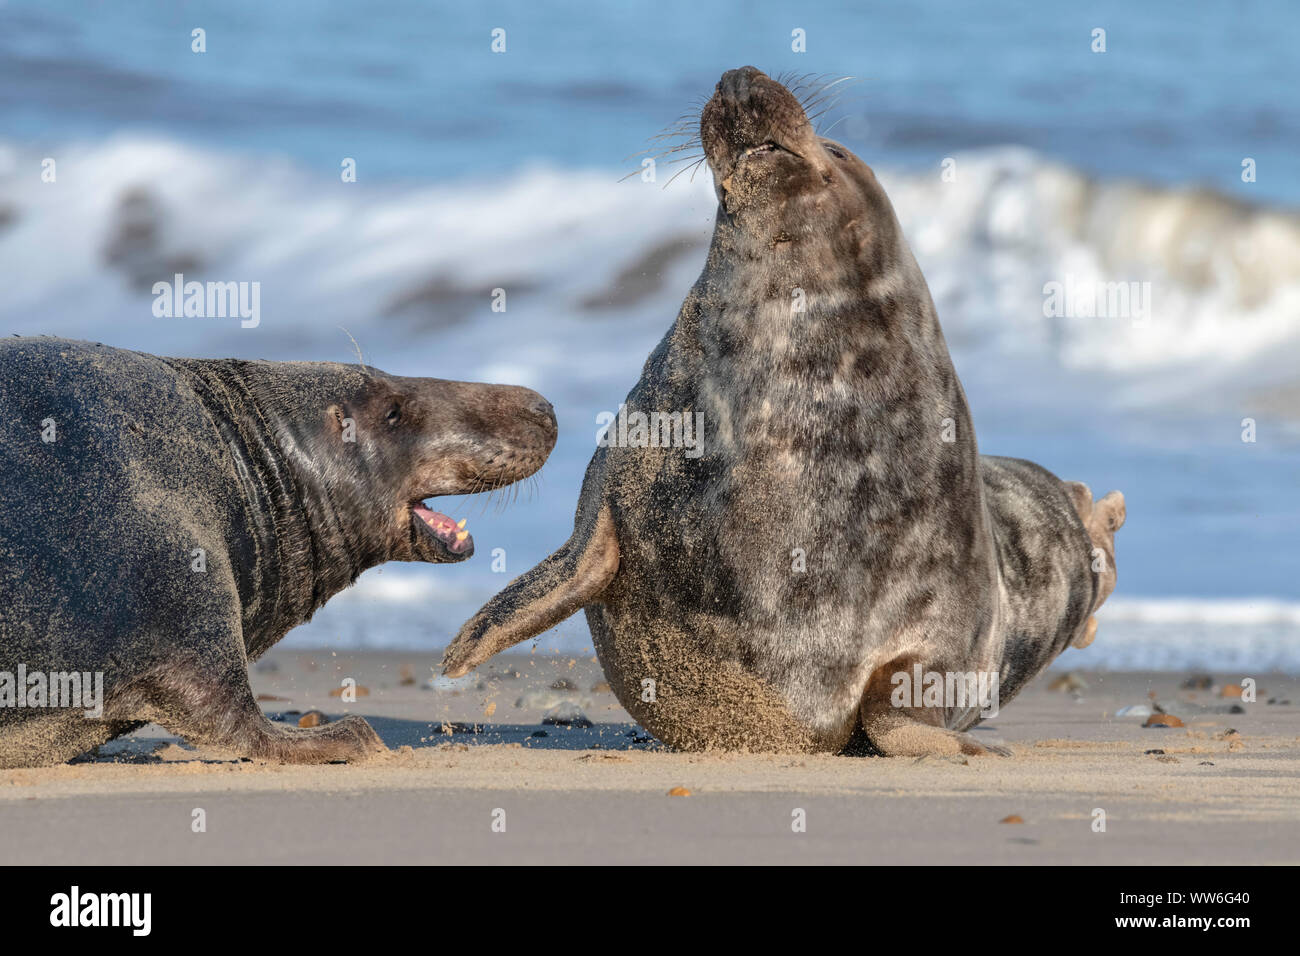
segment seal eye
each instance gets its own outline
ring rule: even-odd
[[[391,426],[396,426],[402,421],[402,410],[400,404],[394,403],[390,407],[386,415],[386,421]]]
[[[842,160],[846,158],[844,153],[837,149],[829,145],[824,144],[824,148],[835,157]]]

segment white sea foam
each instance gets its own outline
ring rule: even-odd
[[[188,257],[200,265],[186,272],[262,281],[269,342],[337,344],[339,323],[382,344],[415,333],[438,339],[446,297],[464,294],[475,318],[473,339],[485,344],[513,334],[512,314],[531,320],[597,292],[641,253],[683,235],[707,241],[714,204],[708,172],[663,187],[592,170],[531,169],[502,180],[399,187],[346,184],[306,172],[285,161],[227,155],[163,140],[120,137],[58,150],[58,183],[41,183],[38,156],[5,146],[0,171],[0,200],[13,216],[0,238],[7,274],[0,296],[0,321],[14,331],[51,331],[197,347],[213,344],[214,330],[199,323],[153,318],[146,297],[123,278],[130,265],[108,266],[104,254],[121,227],[125,197],[146,194],[156,215],[155,258]],[[943,183],[938,175],[879,171],[935,293],[950,338],[1008,352],[1052,350],[1069,366],[1103,369],[1134,376],[1165,370],[1238,370],[1283,348],[1294,356],[1300,337],[1300,220],[1293,213],[1254,208],[1202,191],[1097,181],[1022,149],[1005,148],[957,157],[957,181]],[[1150,281],[1154,315],[1146,325],[1121,318],[1044,317],[1044,284],[1071,277],[1080,282]],[[394,319],[393,305],[438,278],[452,286]],[[500,286],[519,295],[505,316],[492,313],[482,290]],[[652,312],[657,329],[680,298],[681,285],[668,282]],[[525,287],[546,290],[545,307],[530,303]],[[686,275],[702,265],[702,251],[682,265]]]

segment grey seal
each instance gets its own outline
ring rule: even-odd
[[[546,560],[511,583],[464,625],[444,655],[445,673],[456,676],[584,607],[598,657],[621,704],[652,733],[676,748],[871,752],[889,755],[988,752],[967,730],[981,719],[982,700],[899,696],[900,683],[914,674],[991,675],[1003,705],[1069,645],[1085,646],[1096,629],[1093,614],[1115,587],[1113,535],[1125,519],[1124,497],[1115,491],[1094,504],[1085,485],[1060,480],[1032,462],[979,455],[967,402],[948,352],[931,297],[886,195],[869,167],[840,143],[817,136],[796,96],[757,69],[747,67],[725,73],[701,114],[700,137],[720,203],[705,268],[626,400],[626,414],[702,416],[705,441],[690,455],[661,441],[598,448],[585,475],[571,539]]]
[[[0,522],[0,767],[59,763],[151,720],[188,740],[256,758],[299,763],[361,759],[383,745],[362,717],[352,716],[316,729],[286,729],[264,717],[249,686],[247,666],[366,569],[386,561],[459,562],[473,555],[473,538],[456,521],[424,504],[424,499],[500,487],[534,473],[546,460],[557,436],[553,409],[540,395],[526,388],[396,376],[359,365],[166,358],[89,343],[49,338],[12,338],[0,341],[0,484],[5,490]],[[74,675],[103,682],[98,716],[53,701],[52,681]]]

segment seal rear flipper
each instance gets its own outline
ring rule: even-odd
[[[997,744],[980,742],[970,734],[933,725],[900,713],[892,714],[876,714],[869,727],[864,723],[864,729],[874,751],[882,756],[983,756],[988,755],[1011,756],[1010,749]]]
[[[450,678],[462,676],[495,654],[551,628],[576,612],[603,592],[619,569],[619,549],[609,505],[602,505],[594,520],[579,526],[566,544],[532,569],[519,577],[493,598],[461,629],[444,654],[443,673]]]
[[[876,669],[867,682],[859,708],[859,722],[869,745],[865,751],[882,756],[983,756],[988,755],[1011,756],[1010,748],[989,742],[981,742],[972,735],[946,726],[944,722],[958,722],[957,726],[969,726],[975,719],[966,719],[944,707],[898,706],[891,691],[895,684],[894,675],[908,672],[917,662],[912,658],[900,658]],[[850,741],[855,753],[861,753],[863,743],[860,737]],[[922,671],[943,671],[947,668],[922,664]]]

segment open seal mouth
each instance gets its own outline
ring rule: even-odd
[[[412,507],[412,524],[416,535],[430,544],[434,550],[448,561],[461,561],[470,557],[474,550],[474,544],[469,532],[465,530],[466,520],[455,521],[445,514],[430,509],[421,502],[416,502]]]

